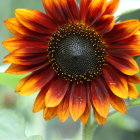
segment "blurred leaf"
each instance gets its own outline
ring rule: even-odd
[[[140,19],[140,9],[135,9],[133,10],[129,10],[125,12],[118,16],[117,15],[116,22],[118,22],[132,19]]]
[[[26,139],[27,140],[43,140],[41,136],[39,136],[35,135],[37,136],[32,136]]]
[[[138,126],[136,125],[138,125],[136,120],[130,117],[130,116],[119,114],[121,113],[116,113],[116,114],[111,116],[110,119],[111,122],[117,126],[125,130],[134,131],[138,129]]]
[[[136,100],[131,103],[130,106],[139,106],[140,104],[140,98]]]
[[[4,73],[0,73],[0,84],[2,85],[11,86],[9,87],[14,87],[14,89],[21,78],[25,77],[25,75],[16,75]]]
[[[22,136],[23,138],[25,135],[25,122],[23,117],[22,117],[14,111],[10,110],[2,109],[0,109],[0,137],[12,137],[10,138],[15,137],[17,136],[20,137]],[[0,139],[1,140],[1,138]]]
[[[5,109],[0,109],[0,140],[43,140],[42,137],[37,135],[33,136],[27,138],[25,135],[25,130],[26,126],[25,125],[25,121],[23,117],[16,112],[11,110]]]

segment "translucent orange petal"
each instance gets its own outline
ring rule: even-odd
[[[31,39],[31,38],[35,40],[37,39],[38,40],[46,40],[51,37],[47,35],[41,35],[43,34],[36,33],[28,29],[20,23],[17,19],[18,18],[13,17],[15,18],[11,18],[4,21],[5,24],[10,31],[14,34],[20,37],[25,37]]]
[[[120,98],[115,95],[110,91],[109,93],[110,97],[110,102],[113,108],[122,113],[125,114],[127,111],[126,105],[123,99]]]
[[[112,55],[121,56],[125,55],[134,56],[139,56],[140,54],[140,45],[138,44],[134,45],[136,44],[132,45],[122,45],[116,46],[112,45],[109,49],[108,47],[108,52]]]
[[[105,10],[104,14],[114,14],[118,8],[120,1],[121,0],[111,0],[107,3],[106,12]]]
[[[104,35],[104,39],[108,42],[115,42],[121,40],[123,40],[130,37],[136,33],[140,28],[140,24],[139,20],[128,20],[126,21],[125,21],[118,23],[115,24],[113,30],[108,33]]]
[[[81,19],[85,24],[86,20],[86,17],[88,13],[88,10],[82,10],[84,9],[88,9],[89,6],[92,0],[81,0],[80,7],[80,13]]]
[[[54,107],[58,105],[63,99],[69,87],[69,82],[64,80],[65,79],[59,78],[53,82],[52,83],[46,95],[45,99],[45,103],[46,107]]]
[[[139,93],[136,87],[133,83],[128,83],[128,91],[129,97],[136,99],[138,98],[139,94]]]
[[[72,88],[70,96],[70,100],[69,105],[70,105],[69,108],[71,115],[74,121],[75,121],[84,113],[86,106],[86,88],[84,84],[74,84]]]
[[[70,90],[71,92],[70,87],[66,94],[64,98],[58,106],[57,111],[58,116],[60,120],[60,121],[64,122],[68,119],[69,115],[69,102]]]
[[[86,24],[91,25],[92,25],[97,21],[95,20],[99,19],[104,12],[106,8],[106,5],[107,1],[105,0],[95,0],[91,1],[91,2],[87,10],[88,10],[88,13],[86,19]]]
[[[43,109],[45,108],[45,97],[48,90],[50,86],[50,82],[49,84],[45,85],[41,90],[36,98],[36,99],[34,103],[33,111],[34,113],[38,112]]]
[[[114,17],[111,15],[105,15],[103,16],[93,25],[96,31],[100,33],[98,34],[102,34],[101,35],[106,33],[112,30],[112,29],[114,25]]]
[[[46,48],[47,49],[48,48],[47,43],[47,39],[46,42],[40,41],[30,40],[25,38],[21,38],[17,36],[13,36],[15,37],[11,37],[7,39],[3,42],[3,46],[10,51],[15,51],[16,49],[23,48],[24,46],[24,48],[28,47],[37,48]]]
[[[114,57],[110,56],[107,58],[107,61],[110,63],[117,69],[123,73],[127,75],[133,75],[139,72],[139,67],[135,60],[131,57],[126,55],[127,56],[122,55],[124,56],[117,56],[119,57],[112,56]]]
[[[89,97],[91,93],[88,85],[87,88],[87,102],[86,107],[84,112],[81,116],[80,118],[83,124],[86,124],[88,121],[90,113],[90,101]]]
[[[136,84],[140,84],[140,77],[138,75],[135,75],[131,76],[127,76],[127,78],[128,82]]]
[[[19,75],[24,74],[31,72],[37,71],[38,70],[48,65],[50,63],[43,62],[45,63],[41,63],[36,65],[23,65],[11,64],[7,70],[5,72],[7,73]]]
[[[49,120],[53,118],[57,115],[57,107],[53,107],[51,108],[45,108],[43,113],[44,117],[44,119]]]
[[[52,79],[55,75],[54,69],[53,71],[52,68],[44,68],[44,69],[37,71],[31,74],[30,77],[25,83],[20,90],[20,95],[24,96],[33,94],[34,93],[38,91],[39,90],[50,81],[52,80]]]
[[[110,104],[109,98],[109,94],[107,90],[106,86],[104,82],[101,78],[97,78],[97,79],[92,81],[91,84],[91,96],[90,94],[91,98],[90,97],[91,101],[91,102],[96,110],[102,117],[106,118],[108,116]]]
[[[51,18],[53,21],[54,22],[59,25],[64,24],[68,22],[68,19],[65,15],[65,11],[63,11],[63,7],[65,6],[65,1],[63,0],[43,0],[43,4],[46,12],[49,17],[51,17]]]
[[[15,12],[16,18],[17,16],[18,21],[26,27],[33,31],[45,34],[52,33],[54,30],[55,32],[55,29],[57,26],[54,21],[53,23],[48,16],[43,13],[32,9],[16,9]]]
[[[104,125],[106,122],[106,118],[102,117],[96,110],[97,109],[93,108],[95,117],[97,121],[100,125]]]
[[[107,84],[113,93],[117,96],[121,98],[128,98],[128,87],[127,82],[124,76],[122,76],[122,74],[117,71],[112,67],[111,66],[107,66],[103,68],[103,77],[104,77]]]

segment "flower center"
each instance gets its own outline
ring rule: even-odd
[[[58,75],[63,77],[67,80],[79,82],[83,83],[85,81],[90,81],[98,76],[102,71],[102,66],[106,64],[105,58],[106,56],[106,52],[105,45],[102,41],[100,36],[92,29],[91,28],[81,24],[67,24],[62,26],[53,34],[51,39],[49,43],[49,56],[50,62],[53,68],[57,73]]]

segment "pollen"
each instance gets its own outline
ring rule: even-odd
[[[107,64],[106,60],[106,56],[107,54],[105,44],[102,40],[101,36],[96,33],[96,31],[90,27],[80,24],[66,24],[57,29],[57,30],[52,36],[52,37],[49,42],[49,50],[48,48],[49,54],[49,60],[53,68],[59,76],[63,77],[66,80],[68,80],[72,82],[82,83],[90,81],[95,78],[101,74],[102,74],[102,67]]]

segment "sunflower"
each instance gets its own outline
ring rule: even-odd
[[[50,120],[56,116],[63,122],[67,120],[70,114],[74,121],[80,119],[85,124],[87,123],[90,113],[90,108],[92,108],[95,116],[99,124],[103,125],[106,121],[109,111],[110,106],[122,113],[126,113],[126,105],[123,99],[138,97],[138,92],[134,84],[140,84],[140,78],[136,75],[139,71],[139,67],[133,57],[140,55],[140,24],[139,20],[131,20],[115,23],[113,14],[114,14],[119,4],[119,0],[112,0],[108,2],[107,0],[81,0],[80,5],[77,4],[76,0],[43,0],[43,4],[46,12],[45,14],[41,12],[31,9],[16,9],[15,12],[16,17],[5,20],[5,24],[7,27],[15,36],[9,38],[4,41],[3,44],[10,52],[5,58],[5,63],[12,63],[5,72],[19,75],[29,73],[29,75],[22,79],[17,86],[16,91],[20,93],[23,96],[30,95],[38,91],[39,92],[34,104],[33,112],[37,112],[43,109],[43,115],[46,120]]]

